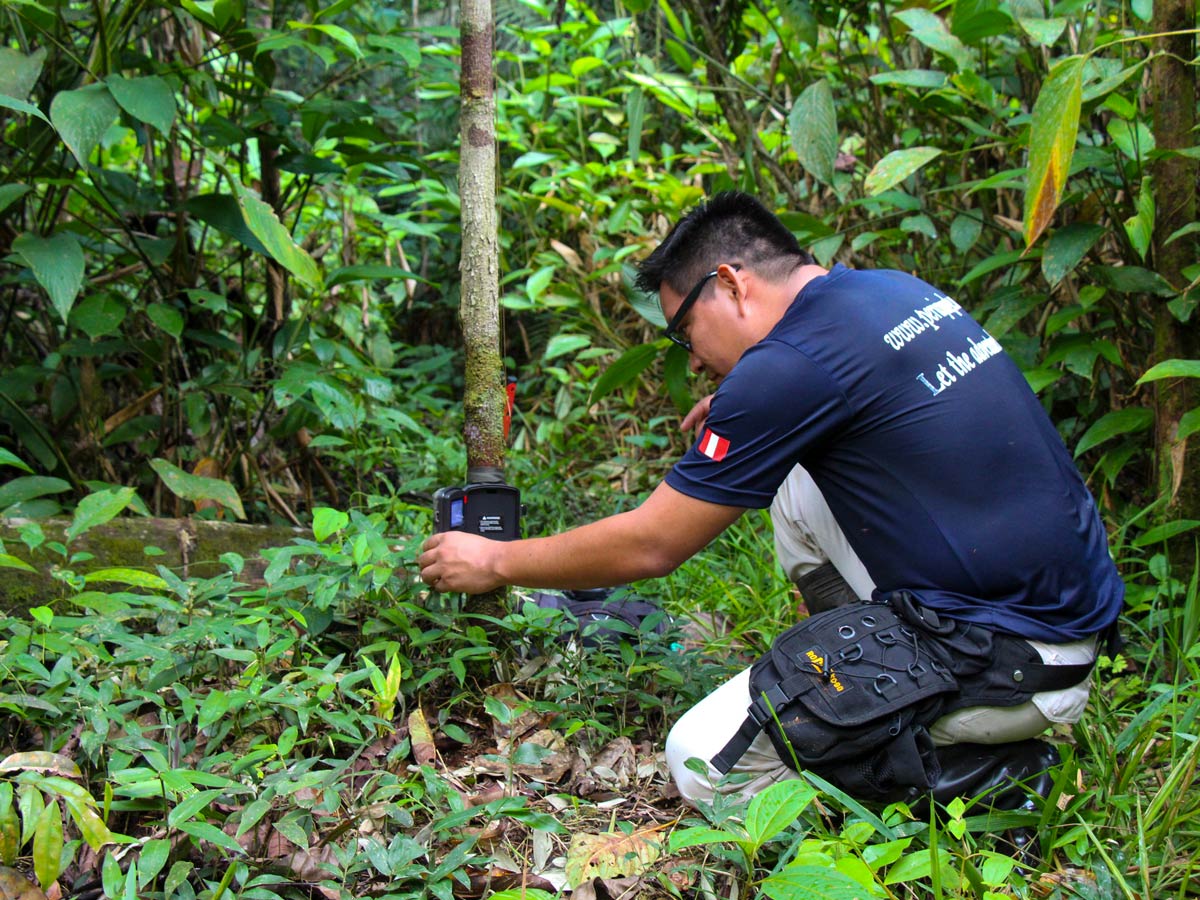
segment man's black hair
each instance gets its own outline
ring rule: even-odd
[[[744,192],[723,192],[694,207],[677,223],[659,246],[640,264],[636,284],[641,291],[656,293],[665,282],[675,293],[684,294],[706,274],[722,263],[739,264],[757,271],[768,279],[784,279],[798,266],[815,263],[813,257],[800,247],[795,237],[777,217],[754,197]]]

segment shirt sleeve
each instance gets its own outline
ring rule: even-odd
[[[690,497],[724,505],[748,508],[768,508],[776,491],[794,465],[800,463],[833,434],[850,422],[851,413],[848,401],[836,381],[819,365],[797,348],[779,341],[764,341],[746,352],[714,395],[708,419],[700,437],[666,477],[668,485]]]

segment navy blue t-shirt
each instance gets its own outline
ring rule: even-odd
[[[765,508],[795,463],[807,468],[880,591],[911,589],[928,605],[954,617],[1033,639],[1064,643],[1102,630],[1115,620],[1123,604],[1123,585],[1111,559],[1095,503],[1049,419],[1021,373],[996,342],[955,301],[917,278],[895,271],[856,271],[840,266],[806,284],[770,335],[748,350],[716,391],[704,432],[667,478],[667,484],[688,496],[728,506]]]

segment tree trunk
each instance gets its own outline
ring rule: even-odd
[[[461,316],[465,347],[464,438],[468,455],[468,483],[503,481],[504,461],[503,415],[505,398],[500,343],[498,249],[495,197],[496,189],[496,157],[494,131],[493,58],[493,17],[491,0],[461,0],[460,152],[459,185],[462,229],[461,292]],[[495,616],[503,615],[504,591],[469,598],[468,610]]]
[[[1195,0],[1155,0],[1152,27],[1157,34],[1177,33],[1155,39],[1151,69],[1154,134],[1159,151],[1193,147],[1197,97],[1196,71],[1189,62],[1195,57],[1195,35],[1181,32],[1196,27]],[[1164,515],[1171,518],[1196,518],[1200,513],[1200,480],[1197,476],[1198,456],[1195,440],[1189,450],[1187,439],[1178,440],[1180,417],[1195,405],[1191,378],[1155,382],[1155,434],[1158,495],[1171,497]],[[1157,209],[1153,247],[1156,270],[1178,291],[1189,283],[1182,271],[1197,260],[1197,242],[1192,234],[1166,244],[1172,233],[1196,220],[1198,161],[1181,155],[1171,155],[1156,159],[1152,169]],[[1161,300],[1154,310],[1154,363],[1174,358],[1194,358],[1200,351],[1193,329],[1178,320]]]

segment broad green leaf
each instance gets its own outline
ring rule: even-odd
[[[248,804],[242,809],[236,836],[240,837],[261,820],[264,815],[269,811],[272,805],[272,801],[264,798],[259,798]]]
[[[224,194],[204,194],[192,198],[183,204],[184,210],[207,224],[240,242],[251,251],[265,256],[269,255],[267,248],[250,230],[235,197]]]
[[[827,81],[822,79],[811,84],[802,93],[794,104],[788,118],[789,134],[792,146],[801,166],[823,184],[832,184],[838,147],[838,133],[835,109],[831,87]]]
[[[968,215],[964,213],[956,216],[951,225],[950,232],[950,239],[955,248],[961,253],[965,253],[973,247],[978,239],[982,229],[981,217],[977,215]]]
[[[1017,21],[1022,29],[1037,43],[1047,47],[1051,46],[1057,41],[1064,31],[1068,23],[1068,19],[1059,17],[1044,19],[1025,16],[1020,16]]]
[[[140,570],[126,567],[110,567],[89,572],[84,575],[85,584],[102,583],[117,583],[132,587],[140,587],[155,590],[167,590],[168,586],[165,580],[158,575]]]
[[[106,85],[119,106],[135,119],[153,126],[163,135],[169,134],[176,114],[175,96],[168,83],[162,77],[154,76],[127,78],[118,75],[111,75],[106,80]]]
[[[1024,237],[1026,246],[1031,246],[1048,226],[1059,203],[1069,172],[1076,141],[1080,114],[1084,57],[1074,56],[1060,61],[1052,68],[1039,93],[1034,106],[1030,140],[1030,163],[1024,210]]]
[[[154,303],[147,307],[146,312],[149,319],[162,331],[177,339],[182,335],[185,323],[182,314],[175,308],[166,304]]]
[[[66,542],[69,543],[89,529],[109,521],[125,509],[131,502],[136,492],[131,486],[117,489],[102,491],[90,494],[81,500],[76,508],[71,525],[67,529],[65,533]]]
[[[34,836],[33,857],[35,874],[42,889],[47,890],[58,878],[62,872],[63,826],[59,806],[55,801],[45,805],[38,818]]]
[[[1177,440],[1182,440],[1190,436],[1200,430],[1200,406],[1183,414],[1180,418],[1177,435]]]
[[[34,573],[38,571],[35,567],[15,556],[5,553],[0,553],[0,568],[11,568]]]
[[[1155,215],[1155,205],[1154,192],[1151,179],[1145,176],[1142,181],[1136,204],[1137,213],[1124,222],[1125,230],[1132,246],[1143,262],[1149,249],[1154,227]]]
[[[51,120],[44,115],[39,108],[25,101],[14,98],[4,94],[0,93],[0,108],[7,108],[25,114],[32,115],[49,123]]]
[[[558,334],[551,338],[547,345],[543,359],[548,361],[590,346],[591,338],[585,335],[575,334]]]
[[[72,308],[69,318],[70,323],[84,332],[93,340],[116,331],[124,320],[128,306],[109,294],[95,294],[84,299]]]
[[[1114,144],[1129,159],[1144,162],[1156,148],[1156,144],[1153,133],[1147,125],[1141,121],[1133,122],[1112,118],[1107,124],[1106,129]]]
[[[164,867],[169,857],[172,842],[166,839],[153,839],[145,842],[138,856],[138,884],[140,888],[145,889]]]
[[[953,5],[950,32],[968,45],[977,45],[986,39],[1010,32],[1013,24],[1012,16],[995,0],[961,0]]]
[[[659,343],[649,343],[633,347],[627,350],[603,372],[596,382],[591,395],[591,402],[595,402],[630,382],[643,372],[658,356],[661,348]]]
[[[815,865],[793,865],[763,880],[760,885],[761,892],[773,900],[863,900],[863,888],[858,882],[838,870]]]
[[[1133,547],[1143,547],[1167,541],[1178,535],[1194,529],[1200,526],[1200,520],[1180,519],[1150,529],[1133,541]]]
[[[421,56],[420,43],[413,37],[400,37],[389,35],[370,35],[365,38],[367,46],[380,48],[396,54],[411,70],[419,67],[421,63]]]
[[[22,460],[10,451],[0,447],[0,465],[6,465],[15,467],[32,474],[33,470]]]
[[[1076,458],[1096,446],[1117,436],[1147,430],[1154,422],[1154,411],[1143,407],[1130,407],[1107,413],[1089,427],[1080,439],[1074,452]]]
[[[206,841],[239,856],[245,854],[244,850],[233,837],[227,834],[220,829],[206,822],[193,821],[192,820],[179,822],[178,829],[198,839]]]
[[[896,17],[911,29],[911,37],[935,52],[951,59],[958,70],[965,70],[969,68],[974,55],[962,42],[959,38],[949,32],[945,24],[937,15],[926,9],[919,7],[912,7],[896,12]]]
[[[0,94],[4,94],[19,100],[27,99],[34,87],[41,72],[47,53],[46,48],[40,48],[28,55],[8,47],[0,47]]]
[[[27,232],[13,241],[12,248],[31,270],[39,284],[46,290],[53,306],[63,320],[67,321],[72,306],[83,283],[85,264],[83,251],[74,235],[68,232],[60,232],[48,237],[41,237]]]
[[[1200,360],[1190,359],[1171,359],[1154,365],[1139,378],[1135,385],[1139,385],[1166,378],[1176,378],[1181,377],[1200,378]],[[0,507],[4,506],[0,502]]]
[[[631,162],[636,163],[640,155],[640,150],[645,110],[645,94],[641,89],[635,87],[630,90],[626,98],[627,138],[627,157]]]
[[[129,842],[133,840],[121,835],[114,835],[90,804],[71,798],[65,798],[66,806],[81,834],[84,839],[91,848],[98,851],[104,844],[115,842]]]
[[[30,188],[26,185],[20,184],[6,184],[0,186],[0,212],[1,212],[29,192]]]
[[[775,784],[754,796],[747,811],[745,825],[749,838],[756,850],[795,821],[816,796],[818,792],[805,782],[794,779]]]
[[[329,508],[319,507],[313,510],[313,528],[314,538],[319,542],[324,542],[328,537],[345,528],[349,522],[349,517],[345,512]]]
[[[267,250],[271,257],[300,280],[311,287],[320,288],[321,278],[317,264],[307,252],[297,244],[271,208],[234,178],[230,178],[247,226]]]
[[[669,846],[671,854],[690,847],[718,843],[724,843],[739,844],[745,841],[745,837],[725,830],[703,827],[693,827],[675,831],[671,835]]]
[[[12,785],[8,783],[0,784],[0,865],[11,866],[15,863],[20,849],[20,824],[14,802],[14,797]]]
[[[172,866],[164,882],[163,891],[163,896],[170,899],[176,890],[188,877],[194,867],[194,863],[187,861],[177,861]]]
[[[363,54],[353,34],[340,26],[324,24],[310,26],[329,37],[347,49],[356,59],[363,59]]]
[[[941,154],[941,150],[933,147],[923,146],[891,152],[876,164],[866,178],[864,185],[864,191],[871,196],[877,195],[896,185]]]
[[[167,823],[169,827],[179,827],[181,823],[193,819],[201,812],[207,808],[225,792],[214,788],[213,790],[199,791],[188,796],[174,806],[168,814]]]
[[[0,486],[0,512],[15,504],[51,494],[61,493],[71,490],[71,484],[61,479],[52,477],[31,475],[19,477]]]
[[[55,95],[50,105],[50,120],[81,166],[87,168],[90,155],[104,134],[117,118],[119,112],[117,103],[103,84],[94,84],[77,90],[62,91]]]
[[[1073,271],[1088,251],[1106,230],[1101,226],[1088,223],[1073,223],[1054,232],[1047,242],[1042,259],[1042,271],[1048,283],[1053,288],[1068,274]]]
[[[1006,268],[1018,262],[1023,258],[1032,258],[1034,254],[1028,254],[1015,250],[990,256],[978,263],[959,280],[959,285],[966,285],[984,275],[1001,268]]]
[[[554,277],[557,270],[556,266],[549,265],[541,268],[527,279],[526,284],[526,292],[531,300],[537,300],[545,291]]]
[[[241,501],[233,485],[223,480],[190,474],[163,459],[153,459],[150,464],[171,492],[185,500],[214,500],[232,511],[240,520],[246,517]]]
[[[877,73],[868,79],[875,84],[935,89],[943,87],[948,79],[946,73],[937,70],[917,69],[901,70]]]

